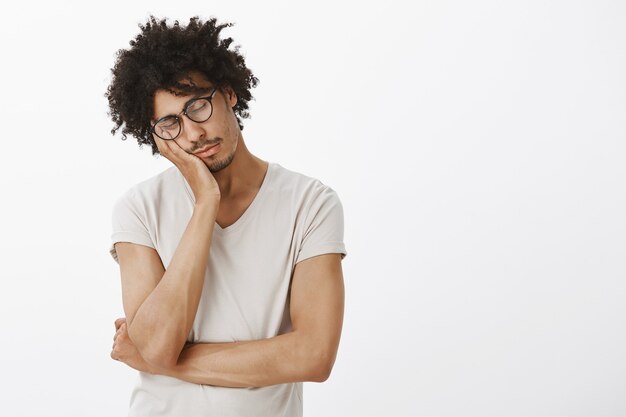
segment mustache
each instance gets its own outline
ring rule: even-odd
[[[215,138],[220,140],[216,140],[218,141],[204,143],[198,146],[193,150],[190,152],[194,153],[201,149],[202,149],[208,146],[212,146],[217,144],[221,142],[221,139],[220,138]]]

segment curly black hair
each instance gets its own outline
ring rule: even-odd
[[[177,19],[172,26],[168,26],[165,18],[159,21],[151,14],[145,25],[139,24],[141,31],[130,43],[131,49],[118,49],[114,66],[111,70],[113,77],[105,95],[109,103],[109,115],[117,126],[110,131],[113,135],[124,125],[122,132],[122,140],[126,140],[128,133],[136,138],[141,149],[143,144],[151,145],[153,155],[159,154],[158,149],[150,131],[150,121],[153,116],[153,100],[156,90],[166,90],[176,95],[181,95],[205,91],[205,88],[179,82],[189,76],[190,71],[198,71],[216,86],[220,87],[229,86],[237,95],[237,102],[233,109],[241,131],[243,127],[241,118],[249,118],[248,103],[253,97],[249,90],[260,82],[246,66],[244,58],[239,52],[239,46],[229,49],[233,38],[218,39],[222,28],[233,26],[233,23],[216,24],[216,18],[211,18],[204,22],[197,16],[191,17],[188,26],[181,27]]]

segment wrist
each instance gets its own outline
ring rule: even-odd
[[[208,215],[212,215],[215,219],[219,210],[220,200],[203,200],[195,202],[194,207],[194,212],[206,213]]]
[[[157,366],[148,363],[147,372],[153,375],[173,376],[173,367]]]

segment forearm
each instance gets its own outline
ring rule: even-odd
[[[165,369],[160,369],[155,372],[198,384],[213,385],[228,387],[259,387],[291,382],[318,381],[325,379],[321,358],[310,347],[314,344],[295,331],[266,339],[225,343],[199,343],[186,345],[182,351],[177,364]]]
[[[218,205],[197,205],[168,267],[159,283],[141,305],[128,325],[128,335],[145,358],[153,362],[172,363],[179,355],[185,343],[196,315],[204,281],[215,220],[218,209]]]

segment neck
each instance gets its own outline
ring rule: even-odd
[[[222,200],[230,200],[247,195],[251,192],[256,192],[260,187],[263,181],[268,165],[268,162],[262,160],[248,151],[242,136],[240,136],[233,160],[227,167],[213,174],[219,186]]]

